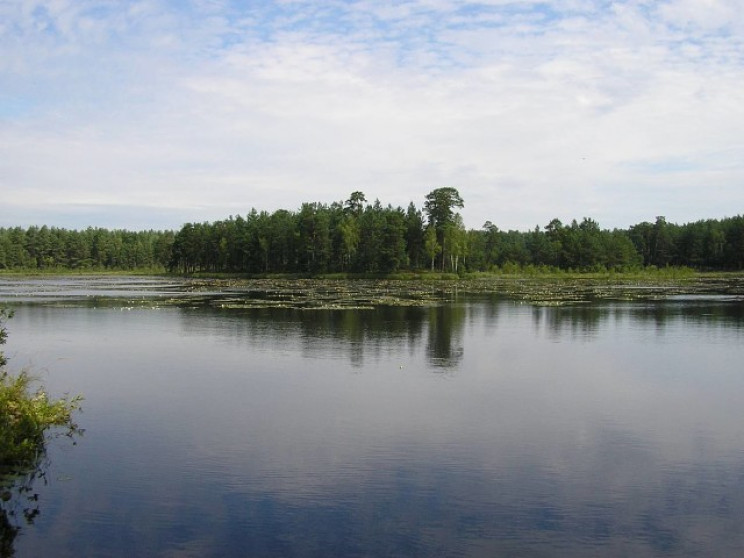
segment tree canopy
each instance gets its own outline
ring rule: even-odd
[[[450,187],[442,187],[434,190],[427,195],[424,208],[428,216],[429,225],[438,230],[443,230],[447,225],[451,223],[454,217],[454,208],[464,208],[464,203],[457,189]]]
[[[257,211],[212,222],[186,223],[177,231],[150,231],[134,232],[93,228],[77,231],[46,227],[0,228],[0,269],[70,269],[169,270],[182,273],[202,272],[319,274],[336,272],[385,274],[402,270],[438,269],[451,272],[492,270],[516,266],[548,267],[575,271],[636,269],[642,267],[686,266],[702,270],[744,270],[744,216],[715,220],[711,219],[680,225],[668,222],[663,216],[622,229],[604,230],[596,220],[586,217],[566,224],[557,217],[528,231],[501,230],[490,220],[480,229],[466,229],[458,209],[464,208],[464,201],[455,187],[433,189],[425,198],[422,210],[412,201],[406,209],[382,204],[378,199],[370,204],[362,191],[353,191],[346,201],[302,203],[298,210]]]

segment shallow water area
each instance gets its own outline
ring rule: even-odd
[[[33,278],[14,278],[0,277],[0,303],[27,302],[45,303],[59,300],[76,301],[102,297],[125,299],[129,297],[146,298],[158,298],[184,294],[186,284],[170,280],[148,277],[81,275],[77,276],[43,277]]]
[[[362,284],[275,283],[264,292],[252,285],[206,283],[156,278],[73,278],[0,280],[0,301],[14,303],[6,349],[11,369],[26,366],[37,371],[52,393],[81,393],[86,396],[78,423],[87,431],[75,447],[60,438],[49,447],[47,482],[35,485],[40,513],[32,525],[23,523],[13,543],[16,556],[679,556],[736,556],[744,552],[744,416],[744,304],[730,293],[634,300],[589,300],[552,306],[535,304],[500,292],[470,292],[437,286],[421,288],[423,300],[409,306],[383,302],[407,295],[400,284],[380,282]],[[346,301],[371,300],[368,308],[337,306]],[[312,307],[310,293],[329,297]]]

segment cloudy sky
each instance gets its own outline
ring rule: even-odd
[[[0,226],[46,225],[71,228],[179,228],[184,222],[214,220],[258,210],[298,209],[303,201],[343,201],[356,189],[393,206],[422,205],[426,194],[438,186],[456,186],[466,203],[462,214],[468,228],[480,228],[487,219],[503,229],[527,230],[557,217],[564,221],[590,216],[604,228],[624,227],[662,215],[677,223],[744,213],[744,11],[740,0],[518,0],[395,0],[275,0],[0,0]]]

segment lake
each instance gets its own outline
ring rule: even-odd
[[[52,278],[27,280],[0,279],[0,301],[15,307],[5,351],[11,370],[30,367],[55,396],[67,392],[86,396],[78,422],[85,431],[74,446],[66,437],[50,442],[45,481],[34,484],[39,514],[14,540],[15,556],[298,556],[739,556],[744,550],[744,303],[740,297],[711,295],[537,306],[496,294],[447,295],[423,305],[342,309],[235,304],[249,293],[189,289],[177,281],[143,278]]]

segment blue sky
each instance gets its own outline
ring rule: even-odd
[[[744,16],[739,0],[594,1],[416,0],[393,2],[360,1],[62,0],[32,1],[0,0],[0,226],[46,225],[73,228],[179,228],[183,222],[213,220],[257,210],[297,209],[303,201],[338,202],[357,189],[385,204],[422,206],[425,194],[440,186],[456,186],[465,200],[465,226],[478,229],[487,219],[503,229],[527,230],[552,220],[592,217],[604,228],[625,227],[664,214],[671,223],[741,214],[744,210]]]

